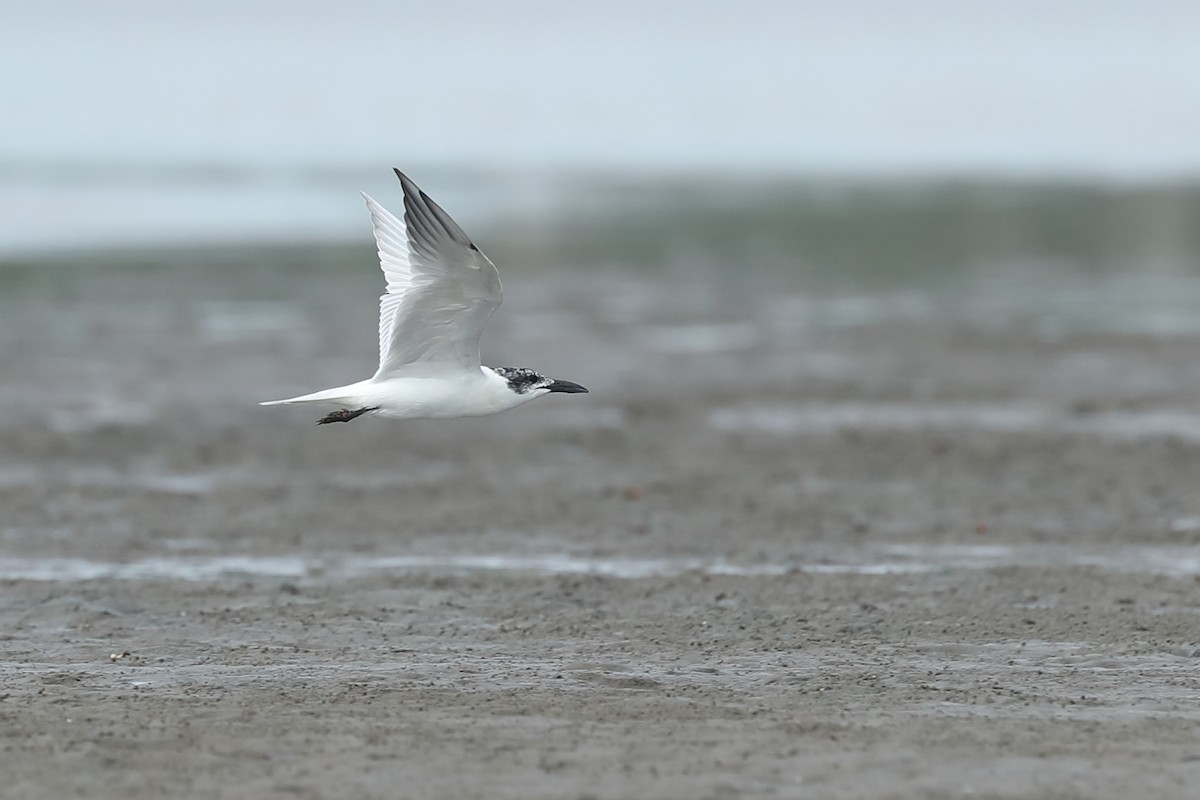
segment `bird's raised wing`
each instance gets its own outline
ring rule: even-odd
[[[480,365],[479,341],[485,324],[502,301],[502,290],[496,266],[482,254],[453,219],[399,170],[395,171],[403,187],[405,212],[402,222],[367,195],[363,195],[370,211],[382,269],[388,284],[380,303],[380,364],[375,379],[401,374],[417,374],[478,369]]]

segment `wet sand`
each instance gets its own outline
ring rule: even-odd
[[[1197,332],[1053,326],[985,306],[963,309],[909,294],[815,295],[791,286],[663,289],[655,280],[511,277],[486,360],[532,367],[591,387],[590,396],[552,397],[494,419],[396,424],[370,419],[317,428],[312,409],[259,409],[254,402],[358,379],[372,370],[372,273],[291,294],[250,270],[178,279],[204,302],[70,272],[66,282],[9,293],[0,348],[2,555],[0,753],[5,797],[364,797],[528,798],[705,797],[1193,797],[1200,774],[1200,377]]]

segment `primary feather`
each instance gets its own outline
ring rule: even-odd
[[[376,379],[399,374],[434,373],[448,369],[455,371],[480,368],[479,343],[484,327],[502,300],[502,289],[496,267],[485,257],[453,219],[399,170],[395,170],[404,190],[405,221],[401,221],[365,193],[387,287],[380,300],[380,359]]]

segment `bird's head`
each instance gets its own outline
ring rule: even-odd
[[[538,396],[542,394],[555,392],[566,393],[588,393],[588,389],[574,382],[549,378],[527,368],[513,367],[494,367],[493,371],[507,382],[510,390],[519,395]]]

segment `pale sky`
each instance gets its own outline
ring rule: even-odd
[[[359,165],[400,160],[503,167],[610,166],[629,168],[860,172],[942,170],[1172,175],[1200,170],[1200,3],[1085,0],[981,2],[648,2],[566,3],[545,1],[418,3],[379,0],[168,3],[163,2],[63,0],[5,11],[0,33],[1,164],[52,161]]]

